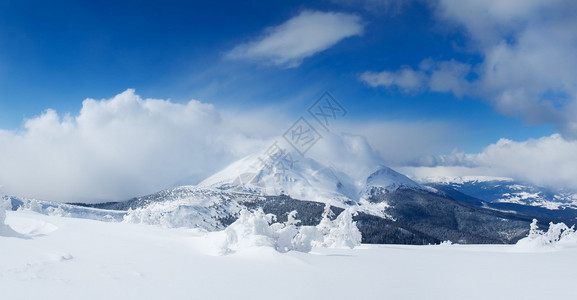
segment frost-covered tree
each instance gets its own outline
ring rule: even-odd
[[[321,246],[328,247],[346,247],[353,248],[361,244],[362,239],[362,235],[356,225],[356,221],[353,221],[353,216],[357,215],[355,208],[347,208],[340,213],[335,220],[328,222],[323,217],[324,223],[323,221],[319,224],[321,232],[323,232],[324,240]]]
[[[293,244],[293,240],[299,232],[297,226],[300,221],[296,219],[297,211],[293,211],[288,214],[286,223],[275,223],[270,226],[274,232],[274,237],[276,240],[276,248],[278,251],[285,252],[295,250],[295,248]]]
[[[261,208],[251,212],[245,209],[241,211],[238,219],[225,229],[226,239],[221,248],[223,253],[234,252],[245,248],[254,247],[272,247],[280,252],[295,251],[308,252],[312,249],[311,245],[313,241],[322,239],[322,236],[314,226],[297,226],[301,221],[296,219],[297,211],[289,212],[287,222],[283,223],[276,222],[276,216],[269,214],[265,214]]]
[[[528,237],[532,239],[543,235],[545,233],[541,230],[540,230],[537,224],[538,220],[537,219],[533,219],[531,224],[530,225],[530,229]]]
[[[224,240],[220,248],[224,254],[252,247],[272,247],[281,252],[294,251],[309,252],[313,246],[326,247],[348,247],[352,248],[360,244],[362,236],[352,218],[357,213],[353,208],[346,209],[334,220],[330,219],[332,212],[327,204],[320,224],[316,226],[297,226],[300,222],[297,218],[297,212],[293,211],[288,214],[286,222],[282,223],[276,222],[276,216],[269,214],[265,214],[261,208],[251,212],[244,208],[240,213],[239,218],[223,231]]]
[[[5,224],[6,215],[6,211],[7,209],[11,209],[11,204],[10,200],[2,198],[0,198],[0,236],[13,236],[16,234],[15,233],[9,226]]]
[[[315,227],[319,229],[323,236],[329,235],[331,230],[334,226],[332,219],[334,216],[334,214],[331,209],[331,205],[327,203],[324,208],[324,209],[320,223]]]
[[[533,218],[528,236],[520,240],[516,244],[517,248],[537,248],[549,246],[564,245],[570,244],[573,246],[577,244],[577,233],[573,225],[570,229],[565,223],[555,223],[551,222],[549,225],[549,229],[545,232],[539,229],[537,224],[537,220]]]
[[[324,238],[321,232],[314,226],[303,226],[299,228],[298,233],[294,236],[292,240],[292,244],[293,250],[303,252],[311,252],[313,245],[320,243]]]
[[[296,227],[301,221],[296,218],[297,214],[297,211],[293,211],[288,215],[288,219],[285,225],[285,230],[289,229],[291,238],[290,239],[290,245],[288,249],[296,251],[305,252],[311,252],[313,243],[318,242],[323,240],[323,236],[321,232],[314,226],[304,226]],[[288,239],[284,241],[288,243]],[[281,240],[279,237],[279,242]]]
[[[4,226],[5,225],[6,211],[5,202],[7,202],[3,199],[0,199],[0,226]]]
[[[275,233],[273,229],[270,225],[274,219],[274,215],[266,215],[261,208],[251,213],[246,209],[241,210],[240,214],[238,219],[225,229],[226,239],[222,247],[223,252],[233,252],[244,248],[268,246],[269,247],[276,247],[276,242],[274,238]]]

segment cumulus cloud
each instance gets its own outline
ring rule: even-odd
[[[557,188],[567,188],[577,191],[577,161],[574,157],[577,153],[577,141],[565,139],[559,133],[550,136],[522,141],[514,141],[507,139],[501,139],[497,142],[486,147],[482,152],[469,154],[457,151],[448,155],[427,157],[417,163],[418,167],[408,167],[402,169],[415,177],[460,176],[478,175],[493,176],[504,176],[539,185]]]
[[[304,59],[333,46],[345,38],[362,34],[364,26],[359,16],[345,13],[312,11],[306,10],[282,24],[274,27],[268,28],[260,38],[237,46],[228,53],[227,57],[235,59],[246,59],[259,61],[274,65],[292,68],[300,65]]]
[[[467,95],[483,99],[492,104],[498,112],[511,116],[520,116],[528,123],[535,124],[548,123],[556,125],[559,131],[568,138],[577,139],[577,55],[577,30],[577,2],[561,0],[542,1],[538,0],[519,1],[483,0],[438,0],[431,3],[438,21],[462,29],[467,40],[466,48],[481,57],[481,62],[471,65],[455,61],[436,62],[437,67],[430,70],[421,67],[414,69],[386,70],[379,73],[364,73],[359,78],[372,86],[394,87],[454,93],[458,97]],[[405,85],[401,79],[404,75],[413,73],[412,78],[426,78],[419,81],[421,85]],[[431,64],[426,58],[421,65]]]
[[[57,201],[85,201],[122,200],[181,184],[194,184],[238,158],[260,149],[285,126],[265,113],[235,114],[217,111],[214,106],[193,100],[183,104],[173,103],[166,100],[142,99],[130,89],[110,99],[104,100],[86,99],[78,116],[60,116],[53,110],[47,110],[42,115],[26,121],[23,128],[17,132],[0,130],[0,192]]]

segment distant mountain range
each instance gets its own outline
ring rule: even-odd
[[[347,170],[322,163],[310,157],[302,158],[291,165],[278,163],[267,165],[262,156],[252,155],[238,161],[203,181],[196,186],[184,186],[121,202],[94,204],[60,204],[12,198],[13,208],[35,206],[35,210],[47,213],[56,213],[106,220],[153,224],[171,227],[195,227],[210,231],[222,229],[234,221],[242,208],[254,209],[260,207],[267,213],[274,213],[280,221],[286,220],[287,213],[296,210],[303,225],[316,225],[320,220],[325,205],[331,205],[335,214],[348,207],[355,207],[359,214],[354,218],[363,235],[363,242],[373,243],[428,244],[448,240],[459,243],[513,243],[526,235],[533,218],[538,218],[541,226],[546,228],[549,221],[562,221],[569,225],[574,224],[577,215],[575,195],[556,194],[546,190],[521,184],[506,178],[469,177],[465,178],[430,178],[419,183],[381,164],[370,163]]]
[[[466,176],[462,177],[448,177],[426,178],[421,181],[423,184],[437,188],[444,189],[451,188],[468,195],[490,203],[509,203],[532,206],[541,207],[549,209],[561,209],[570,208],[577,209],[577,193],[557,191],[548,188],[525,184],[521,183],[510,178],[479,176]]]

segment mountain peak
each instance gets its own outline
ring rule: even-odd
[[[288,195],[293,198],[328,203],[340,206],[344,203],[351,202],[359,202],[366,193],[369,187],[376,187],[387,192],[391,192],[401,188],[427,189],[403,175],[381,164],[358,165],[359,172],[353,175],[332,165],[325,165],[310,157],[302,157],[289,168],[277,165],[269,167],[264,165],[260,156],[251,155],[237,161],[201,182],[198,186],[255,193],[266,195]]]
[[[367,177],[366,182],[366,187],[380,187],[390,192],[402,187],[424,189],[423,186],[410,179],[406,176],[402,174],[397,172],[390,168],[382,165],[381,164],[377,170]]]

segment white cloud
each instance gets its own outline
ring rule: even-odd
[[[572,5],[571,1],[563,0],[527,0],[523,1],[507,0],[437,0],[435,4],[437,14],[439,19],[453,22],[458,25],[464,27],[476,43],[483,44],[479,47],[489,47],[502,41],[504,37],[512,33],[523,31],[528,23],[545,21],[537,17],[546,15],[550,16],[558,14],[560,8],[567,7]]]
[[[577,159],[575,159],[577,152],[577,141],[564,139],[559,133],[550,136],[518,142],[506,139],[502,139],[495,143],[488,146],[481,153],[468,154],[461,152],[455,152],[448,155],[437,157],[430,157],[421,161],[419,167],[407,167],[402,170],[416,177],[445,176],[467,176],[471,175],[504,176],[535,184],[556,188],[568,188],[577,191]]]
[[[427,78],[425,73],[421,71],[411,69],[406,67],[394,72],[385,71],[379,72],[374,72],[368,71],[361,74],[360,79],[373,87],[377,87],[381,86],[387,88],[395,86],[404,91],[412,91],[422,89],[426,83]]]
[[[444,24],[452,24],[464,30],[464,35],[467,39],[466,48],[473,53],[480,54],[482,61],[473,66],[455,61],[433,63],[437,66],[431,70],[422,67],[409,70],[426,79],[421,81],[422,85],[412,89],[454,93],[458,97],[465,95],[481,98],[492,104],[498,112],[511,116],[520,116],[528,123],[536,124],[545,123],[554,124],[563,135],[569,138],[577,139],[577,55],[577,30],[577,2],[562,0],[543,1],[539,0],[516,1],[490,0],[437,0],[433,6],[437,19]],[[392,79],[379,81],[374,78],[360,77],[372,86],[397,87],[403,88],[402,84]],[[385,79],[389,75],[399,79],[401,73],[408,72],[404,66],[398,71],[387,70],[381,73]],[[431,64],[425,59],[426,64]]]
[[[471,71],[471,66],[453,60],[447,61],[439,62],[430,73],[429,82],[429,87],[431,91],[438,92],[451,92],[460,99],[465,94],[471,91],[472,87],[465,78]]]
[[[362,34],[364,26],[359,16],[345,13],[312,11],[306,10],[282,24],[266,30],[264,35],[256,40],[237,46],[226,55],[230,58],[255,60],[279,66],[298,67],[304,59],[333,46],[345,38]]]
[[[440,0],[436,11],[442,20],[449,21],[464,27],[470,38],[470,46],[483,56],[483,60],[480,64],[478,73],[479,79],[474,83],[478,89],[471,94],[487,100],[500,112],[507,115],[520,116],[528,123],[554,123],[566,137],[577,138],[577,129],[573,125],[577,120],[577,57],[577,31],[577,2],[560,0],[542,1],[536,0],[520,1]]]
[[[447,61],[435,62],[430,59],[426,59],[421,62],[419,69],[415,70],[405,66],[396,71],[388,71],[374,72],[368,71],[361,74],[358,78],[362,81],[373,87],[397,88],[404,92],[415,92],[427,90],[438,92],[449,92],[453,93],[459,98],[472,89],[469,83],[465,78],[471,71],[471,66],[453,60]]]
[[[184,105],[164,100],[142,99],[130,89],[108,100],[85,100],[79,115],[60,117],[54,110],[48,110],[40,116],[26,121],[23,129],[18,132],[0,130],[0,193],[60,201],[79,201],[122,200],[181,184],[194,184],[234,160],[264,147],[271,137],[279,133],[286,125],[273,114],[255,112],[248,114],[236,114],[218,111],[211,105],[192,100]]]

